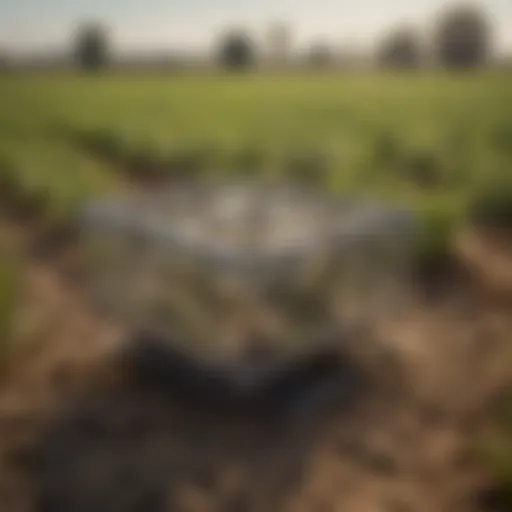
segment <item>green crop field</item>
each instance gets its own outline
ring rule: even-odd
[[[157,181],[189,176],[205,179],[247,175],[269,179],[295,179],[339,193],[366,194],[412,208],[424,223],[416,260],[423,285],[451,275],[427,271],[447,268],[456,230],[471,222],[473,226],[512,228],[512,74],[486,72],[461,74],[425,73],[257,73],[237,74],[107,73],[99,75],[0,72],[0,232],[5,227],[7,242],[0,238],[0,376],[7,385],[0,397],[5,421],[1,422],[0,472],[16,485],[11,497],[10,482],[0,491],[10,504],[17,494],[30,494],[17,484],[19,460],[33,460],[24,440],[34,436],[33,426],[46,429],[60,400],[73,396],[98,378],[96,361],[118,329],[90,310],[87,294],[81,288],[80,264],[77,279],[62,280],[67,261],[77,259],[74,251],[40,251],[39,234],[66,233],[78,207],[99,195],[113,193],[127,185],[142,186],[146,178]],[[356,494],[348,493],[348,503],[365,504],[415,509],[431,494],[435,499],[424,510],[470,510],[456,507],[458,493],[476,498],[481,465],[497,487],[489,489],[507,504],[499,510],[512,510],[512,424],[510,384],[510,294],[502,302],[491,278],[488,295],[484,286],[453,286],[453,295],[423,304],[412,296],[412,311],[397,345],[405,373],[379,356],[369,372],[391,376],[388,396],[388,380],[374,380],[360,416],[340,416],[345,425],[336,433],[337,445],[320,442],[343,460],[338,474],[334,458],[326,457],[327,469],[314,474],[341,477],[340,482],[356,477]],[[119,445],[129,455],[121,458],[120,471],[126,459],[146,471],[146,445],[153,453],[160,444],[146,444],[145,438],[166,442],[161,423],[167,416],[153,413],[160,399],[144,392],[133,403],[111,399],[106,385],[107,402],[98,409],[103,419],[91,423],[109,434],[97,446],[109,445],[111,432],[128,442]],[[221,472],[229,459],[216,449],[228,438],[214,436],[215,450],[200,441],[192,421],[193,444],[208,450],[208,465],[220,453]],[[165,394],[165,407],[171,406],[169,438],[179,439],[190,423],[179,420],[182,408],[173,409]],[[82,460],[78,449],[76,468],[64,498],[80,496]],[[118,428],[119,417],[137,429],[136,453],[129,450],[130,437]],[[492,267],[491,248],[482,251],[483,273]],[[330,497],[315,496],[315,506],[329,507]],[[198,458],[199,452],[180,449],[179,456]],[[510,269],[510,253],[505,248],[502,266]],[[190,487],[192,497],[199,496],[201,505],[203,488]],[[175,452],[173,444],[163,444],[165,457]],[[382,488],[382,500],[372,502],[374,490]],[[54,473],[43,473],[42,482],[54,482]],[[154,436],[148,427],[155,417],[158,425]],[[16,372],[27,357],[27,370]],[[21,346],[23,357],[11,357]],[[353,436],[361,419],[361,435]],[[140,406],[149,396],[151,407]],[[94,392],[105,392],[94,382]]]
[[[254,174],[268,177],[291,176],[320,181],[333,191],[361,191],[386,197],[420,209],[444,233],[465,214],[468,201],[486,191],[491,198],[491,213],[485,200],[480,202],[486,215],[503,222],[510,216],[507,209],[512,168],[512,76],[496,74],[453,75],[431,74],[348,75],[323,73],[298,75],[121,75],[89,76],[71,75],[5,75],[0,78],[0,180],[3,197],[28,210],[37,212],[53,221],[61,221],[84,199],[116,187],[122,178],[183,173],[212,177],[228,174]]]

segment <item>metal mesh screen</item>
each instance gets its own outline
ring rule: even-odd
[[[89,205],[84,216],[84,244],[91,273],[91,290],[95,299],[110,312],[134,327],[155,330],[189,350],[197,350],[203,357],[240,357],[244,351],[272,348],[294,349],[357,324],[373,322],[387,312],[403,294],[403,287],[407,280],[416,229],[414,219],[408,212],[352,198],[339,198],[290,187],[274,187],[245,183],[213,185],[179,185],[167,190],[132,198],[112,198]]]

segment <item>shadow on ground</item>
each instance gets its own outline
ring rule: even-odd
[[[241,398],[231,392],[222,375],[199,368],[181,354],[164,347],[155,340],[147,339],[131,344],[114,365],[122,370],[114,384],[96,386],[64,406],[38,439],[33,461],[32,474],[36,489],[36,512],[112,512],[263,511],[270,512],[283,510],[288,497],[301,486],[301,475],[307,464],[322,426],[331,413],[348,414],[361,401],[368,384],[356,366],[346,358],[325,352],[296,364],[248,399]]]

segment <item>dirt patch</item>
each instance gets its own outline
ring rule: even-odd
[[[266,414],[220,416],[184,402],[139,378],[133,368],[112,355],[127,337],[122,328],[111,324],[92,311],[77,287],[63,277],[52,258],[43,260],[25,252],[27,232],[9,222],[2,225],[2,238],[18,249],[25,280],[18,335],[20,350],[3,376],[0,392],[0,509],[7,512],[152,511],[240,511],[251,510],[312,512],[332,510],[361,511],[465,512],[483,510],[477,499],[492,481],[472,455],[473,436],[488,422],[488,410],[510,382],[510,349],[507,336],[512,326],[512,307],[501,278],[499,291],[488,279],[492,260],[512,269],[512,259],[506,247],[483,244],[468,257],[472,285],[446,292],[427,305],[422,298],[413,298],[403,316],[381,328],[379,334],[397,356],[391,361],[387,352],[367,354],[362,343],[360,352],[373,383],[349,410],[336,405],[308,417],[316,419],[302,428],[303,422]]]

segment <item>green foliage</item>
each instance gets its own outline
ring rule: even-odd
[[[434,151],[426,149],[417,149],[406,152],[402,157],[400,164],[402,174],[405,179],[417,185],[426,189],[436,188],[443,184],[445,176],[443,173],[442,163],[437,155]]]
[[[291,180],[305,185],[317,187],[325,185],[330,167],[330,162],[327,154],[320,150],[304,148],[299,148],[290,152],[284,163],[284,175]]]
[[[100,130],[96,131],[92,130],[77,135],[84,145],[93,151],[108,158],[121,163],[126,155],[126,144],[122,144],[125,142],[120,134],[108,130],[104,131]]]
[[[166,163],[168,169],[171,177],[175,177],[179,178],[184,177],[199,177],[209,171],[213,171],[213,165],[216,159],[216,148],[210,144],[198,142],[186,143],[171,150],[168,156]]]
[[[376,133],[373,140],[373,164],[388,167],[397,163],[399,160],[401,154],[402,148],[399,137],[388,129],[389,130],[383,130]]]
[[[417,247],[416,259],[418,270],[425,271],[435,270],[443,267],[453,253],[454,234],[458,225],[458,221],[457,217],[454,213],[454,208],[453,204],[450,200],[438,201],[433,200],[429,202],[419,211],[421,224],[421,232]]]
[[[20,215],[29,216],[55,225],[67,223],[82,202],[95,195],[109,189],[111,185],[110,174],[107,169],[59,141],[40,137],[5,138],[0,141],[0,161],[9,162],[1,174],[3,183],[10,186],[0,188],[0,197]]]
[[[501,399],[497,405],[497,410],[492,411],[492,420],[494,424],[493,429],[477,439],[475,443],[475,454],[478,460],[489,470],[495,481],[495,494],[498,494],[500,505],[498,510],[502,510],[507,511],[512,509],[512,401],[509,392]]]
[[[448,67],[455,68],[466,68],[473,67],[483,64],[489,55],[491,39],[491,28],[486,11],[469,4],[461,4],[450,8],[444,12],[441,18],[438,22],[437,31],[434,38],[434,43],[439,61]]]
[[[266,156],[261,148],[255,144],[246,144],[241,145],[240,147],[232,152],[231,165],[234,171],[235,172],[241,175],[248,176],[254,176],[264,171],[266,160]]]
[[[333,62],[334,58],[333,50],[329,44],[325,42],[317,42],[310,47],[307,58],[310,65],[314,67],[319,68],[327,67]]]
[[[14,258],[8,253],[6,249],[0,248],[0,351],[0,355],[4,355],[5,351],[10,345],[12,333],[12,326],[18,289],[18,276]]]
[[[221,64],[227,68],[235,70],[240,70],[245,69],[253,65],[255,61],[255,50],[248,34],[240,31],[236,31],[226,35],[220,46],[219,53],[219,60]]]
[[[484,228],[512,229],[512,177],[508,176],[501,176],[488,181],[474,191],[468,203],[468,216],[471,223],[477,227]]]
[[[77,34],[75,51],[78,64],[82,69],[89,71],[96,71],[106,66],[108,58],[108,37],[106,29],[98,23],[87,23],[80,27]]]
[[[512,114],[512,81],[508,75],[468,75],[463,78],[453,75],[349,75],[319,74],[267,76],[257,73],[234,75],[228,73],[201,77],[181,75],[169,80],[160,76],[35,76],[29,81],[10,74],[0,76],[0,95],[10,100],[0,104],[0,196],[4,205],[7,197],[20,208],[56,223],[64,222],[82,201],[116,187],[121,174],[167,177],[190,176],[253,175],[268,172],[271,177],[285,175],[307,182],[323,184],[336,192],[366,193],[412,206],[423,213],[426,234],[418,250],[421,257],[436,259],[450,250],[450,237],[462,214],[473,210],[487,222],[490,216],[507,225],[509,207],[507,177],[512,165],[510,118]]]
[[[491,139],[492,143],[496,150],[507,155],[512,155],[512,119],[507,119],[500,122],[494,126],[491,135]]]
[[[417,68],[420,64],[422,51],[421,47],[419,34],[413,28],[405,27],[400,27],[392,32],[382,41],[378,50],[377,57],[380,64],[385,67],[404,69]]]

